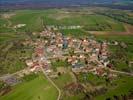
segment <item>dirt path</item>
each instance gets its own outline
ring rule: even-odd
[[[126,30],[128,33],[129,34],[133,34],[133,25],[125,24],[124,26]]]
[[[126,24],[124,26],[126,30],[127,33],[130,34],[130,30],[128,28]]]
[[[58,87],[46,74],[43,68],[41,66],[41,69],[43,73],[51,84],[56,88],[59,94],[57,100],[60,100],[61,95],[61,91]]]
[[[74,82],[77,82],[77,80],[73,72],[69,72]]]
[[[15,33],[16,31],[16,29],[12,27],[12,22],[8,19],[6,19],[8,23],[9,24],[5,27],[13,29]]]
[[[26,68],[24,69],[23,69],[14,73],[10,74],[7,74],[0,77],[0,80],[4,80],[8,78],[9,77],[13,77],[11,76],[22,74],[28,72],[26,71],[30,69]]]
[[[122,74],[127,75],[133,76],[133,73],[131,73],[120,71],[109,69],[111,72]]]
[[[121,71],[113,70],[104,66],[102,67],[112,72],[125,75],[133,76],[133,73],[130,73]],[[101,64],[98,60],[96,61],[100,64]]]

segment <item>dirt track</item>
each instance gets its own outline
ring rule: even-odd
[[[89,33],[96,35],[133,35],[133,31],[132,33],[128,31],[129,32],[112,32],[102,31],[104,32],[100,31],[89,31]]]
[[[133,25],[125,24],[124,26],[126,31],[124,32],[116,32],[102,31],[87,31],[90,33],[96,35],[114,35],[112,34],[117,35],[133,35]]]
[[[133,25],[125,24],[125,28],[128,33],[133,34]]]

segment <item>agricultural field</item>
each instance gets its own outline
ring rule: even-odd
[[[58,77],[56,78],[51,78],[54,82],[61,90],[62,94],[61,99],[64,100],[79,100],[84,97],[84,94],[82,93],[74,95],[68,95],[66,92],[65,87],[69,84],[74,83],[72,82],[76,82],[76,78],[74,74],[72,72],[69,64],[64,61],[60,60],[58,61],[56,61],[52,62],[52,67],[55,67],[53,68],[57,70],[54,70],[58,73]]]
[[[1,63],[0,64],[0,75],[6,74],[9,73],[13,73],[22,69],[26,67],[25,60],[25,59],[30,58],[33,51],[32,47],[28,46],[26,46],[22,45],[22,41],[27,38],[28,38],[30,37],[26,35],[22,35],[14,33],[1,33],[0,36],[0,59]]]
[[[94,99],[95,100],[105,100],[109,98],[112,99],[116,97],[121,98],[125,96],[125,97],[131,94],[132,92],[133,87],[132,86],[131,84],[133,84],[133,80],[132,76],[123,76],[121,75],[111,81],[106,80],[106,77],[101,77],[94,75],[90,73],[86,74],[80,74],[78,77],[79,81],[83,83],[81,84],[86,84],[88,87],[88,95]],[[101,87],[103,88],[98,90],[98,88],[99,88]]]
[[[86,73],[88,74],[82,74],[78,75],[78,80],[83,83],[85,82],[86,83],[90,82],[90,83],[94,85],[105,84],[105,78],[99,77],[90,73]]]
[[[57,79],[53,79],[56,84],[62,89],[66,86],[64,85],[68,85],[66,84],[73,82],[73,80],[70,74],[68,73],[64,73],[66,74],[61,74]]]
[[[37,77],[34,79],[27,82],[27,81],[21,83],[11,88],[13,89],[8,93],[5,95],[1,97],[0,96],[0,100],[10,100],[15,98],[15,100],[22,100],[22,97],[25,100],[32,100],[30,99],[35,100],[55,100],[57,98],[58,92],[56,90],[48,81],[43,75],[44,74],[39,74],[38,77]]]
[[[0,27],[1,33],[4,32],[4,33],[7,32],[35,32],[42,31],[45,25],[46,26],[50,25],[59,26],[82,26],[82,28],[80,30],[82,29],[83,31],[82,33],[84,33],[84,31],[111,31],[121,32],[125,31],[124,25],[120,22],[115,20],[112,18],[102,15],[95,14],[94,11],[88,9],[88,11],[87,12],[87,7],[86,10],[75,11],[71,11],[63,9],[57,9],[39,10],[23,10],[10,12],[15,14],[13,15],[8,18],[2,17],[2,14],[1,16],[0,23],[1,21]],[[26,26],[16,29],[12,28],[16,25],[18,25],[19,24],[25,24]],[[71,30],[67,29],[69,30],[60,30],[62,31],[60,32],[65,31],[66,34],[67,33]]]
[[[65,69],[65,73],[58,76],[58,78],[54,79],[53,80],[61,90],[62,92],[62,97],[61,95],[62,100],[79,100],[83,98],[84,96],[84,94],[83,93],[79,93],[74,95],[70,94],[72,95],[69,95],[66,93],[65,86],[72,83],[73,82],[75,82],[74,76],[72,76],[72,72],[68,69]]]
[[[133,78],[128,76],[122,76],[112,82],[112,84],[116,84],[115,85],[114,87],[110,86],[109,86],[107,91],[104,95],[96,96],[95,100],[103,100],[108,98],[112,99],[116,97],[117,98],[122,98],[120,97],[125,96],[126,99],[126,95],[130,95],[132,92],[133,87],[132,86],[133,82]]]
[[[84,26],[84,28],[88,28],[88,30],[90,30],[94,28],[94,30],[98,30],[99,28],[99,30],[105,27],[105,30],[108,30],[108,28],[111,29],[108,27],[111,27],[110,25],[114,26],[115,27],[114,25],[116,25],[116,29],[112,27],[112,28],[113,31],[113,29],[116,30],[120,31],[122,30],[123,32],[122,26],[123,25],[121,25],[118,23],[117,23],[113,20],[107,17],[102,16],[98,15],[86,15],[88,14],[82,15],[83,14],[75,15],[74,17],[74,13],[73,15],[71,15],[68,17],[56,20],[59,22],[57,24],[56,22],[53,24],[57,25],[55,24],[60,25],[77,25]],[[53,23],[51,21],[51,23],[47,20],[46,19],[46,23],[51,24]],[[55,18],[53,17],[49,17],[53,19]],[[61,16],[59,15],[57,14],[57,16]],[[102,20],[97,20],[100,19]]]
[[[76,37],[77,38],[88,37],[89,35],[90,34],[82,29],[65,29],[63,30],[59,30],[62,34],[66,36],[66,35],[69,36]]]
[[[117,20],[121,22],[127,23],[133,25],[133,14],[132,16],[131,12],[121,11],[117,10],[119,11],[115,10],[106,10],[102,12],[96,12],[99,14],[107,16]]]

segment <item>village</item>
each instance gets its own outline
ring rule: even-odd
[[[133,13],[132,0],[59,0],[12,0],[1,0],[0,5],[0,26],[0,100],[70,100],[133,100],[133,30]]]
[[[51,28],[48,28],[43,31],[37,34],[41,38],[38,38],[35,40],[34,41],[30,39],[28,40],[23,41],[22,45],[33,46],[34,50],[33,51],[32,57],[31,59],[27,59],[25,62],[27,66],[25,69],[15,73],[13,75],[9,75],[2,77],[2,81],[3,80],[10,85],[19,83],[16,78],[16,74],[17,76],[17,78],[24,77],[24,75],[27,75],[33,72],[38,73],[36,72],[40,72],[43,68],[43,70],[47,76],[48,76],[51,78],[57,78],[59,73],[64,73],[65,71],[65,69],[58,68],[57,71],[54,71],[51,64],[53,61],[56,62],[61,60],[67,63],[71,69],[71,70],[75,75],[81,73],[87,73],[89,72],[95,75],[101,76],[101,77],[109,75],[111,77],[117,77],[115,76],[117,75],[112,72],[108,73],[109,69],[113,67],[112,66],[108,58],[109,53],[108,50],[108,45],[109,43],[105,41],[103,42],[99,42],[94,39],[90,38],[83,38],[79,39],[62,35],[62,33],[56,32],[52,32]],[[115,42],[114,45],[116,45],[119,43]],[[36,35],[34,32],[33,35]],[[15,75],[15,79],[14,77]]]
[[[25,39],[22,43],[23,45],[32,47],[33,49],[32,57],[25,60],[25,63],[27,67],[22,70],[16,72],[16,73],[4,75],[3,77],[0,77],[0,81],[1,80],[10,86],[14,86],[22,82],[24,80],[20,80],[29,75],[33,73],[35,74],[42,73],[43,73],[48,80],[58,91],[58,96],[57,100],[61,100],[60,99],[62,95],[62,88],[61,88],[52,80],[58,79],[61,75],[69,72],[72,78],[73,78],[73,82],[68,83],[64,84],[64,88],[69,92],[67,93],[71,95],[71,92],[74,91],[77,93],[77,91],[82,91],[86,94],[88,90],[89,92],[87,85],[83,83],[80,83],[78,77],[83,74],[88,74],[93,75],[99,78],[103,78],[110,82],[120,76],[118,75],[121,74],[131,76],[133,76],[133,74],[121,71],[119,71],[115,70],[113,65],[111,63],[109,57],[110,53],[108,49],[109,44],[110,45],[116,45],[120,44],[116,41],[112,43],[107,41],[98,41],[94,38],[90,37],[84,38],[75,38],[68,36],[64,36],[62,33],[53,31],[53,28],[45,28],[43,32],[37,33],[32,33],[33,36],[37,36],[37,38],[33,39]],[[93,92],[97,91],[97,92],[102,90],[104,93],[104,90],[107,91],[104,85],[100,87],[94,85],[95,88]],[[87,76],[83,76],[83,80],[87,80]],[[63,65],[58,65],[59,62],[63,63]],[[52,65],[57,63],[56,68]]]
[[[55,32],[53,27],[48,26],[42,32],[38,33],[33,32],[32,35],[38,36],[40,37],[35,39],[35,40],[30,39],[26,39],[21,43],[26,46],[31,46],[34,48],[32,56],[30,59],[26,59],[25,62],[27,68],[12,74],[6,75],[3,77],[1,77],[1,80],[5,81],[5,82],[10,84],[10,85],[18,83],[20,83],[15,79],[18,78],[24,77],[24,75],[27,75],[33,72],[37,73],[43,70],[47,76],[51,77],[52,78],[57,78],[59,73],[64,73],[65,71],[65,69],[61,68],[57,68],[57,71],[54,71],[53,67],[52,69],[52,62],[64,61],[68,65],[71,70],[75,75],[81,73],[88,73],[88,72],[101,77],[106,76],[108,76],[110,79],[114,77],[118,77],[116,73],[124,74],[133,76],[131,75],[133,74],[124,72],[113,70],[113,66],[114,67],[110,62],[109,57],[110,54],[108,50],[108,46],[111,45],[116,45],[120,44],[116,41],[113,42],[113,43],[106,41],[98,41],[94,38],[90,37],[84,38],[74,38],[69,36],[65,36],[61,33],[59,32]],[[11,78],[14,77],[15,75],[15,78]]]
[[[31,59],[26,60],[26,63],[29,68],[31,72],[36,72],[40,70],[40,68],[44,68],[43,69],[47,74],[48,75],[52,76],[52,74],[55,74],[51,67],[51,63],[52,61],[61,60],[65,61],[71,66],[72,72],[76,73],[85,72],[90,72],[96,75],[102,76],[107,75],[106,69],[107,67],[110,68],[112,67],[109,62],[108,55],[108,44],[106,41],[100,43],[93,39],[89,38],[82,39],[78,39],[70,37],[63,36],[62,34],[58,32],[56,33],[52,32],[50,29],[46,29],[48,30],[45,30],[40,33],[39,34],[41,38],[40,38],[35,41],[27,40],[23,43],[26,45],[33,45],[34,47],[34,52]],[[42,39],[42,37],[47,39]]]

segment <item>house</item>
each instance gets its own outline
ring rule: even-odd
[[[83,50],[88,53],[92,52],[92,48],[87,47]]]
[[[96,69],[97,75],[101,76],[105,76],[106,74],[105,70],[104,69],[104,68],[99,67],[97,68]]]
[[[26,60],[26,65],[29,67],[33,66],[33,61],[31,60]]]
[[[39,69],[40,67],[39,63],[38,62],[34,62],[32,66],[30,68],[31,73],[32,72]]]
[[[44,49],[41,47],[36,47],[35,50],[35,54],[38,56],[43,56],[44,54]]]
[[[88,46],[89,44],[89,43],[85,38],[82,42],[83,47],[84,46]]]
[[[15,76],[10,76],[12,77],[9,77],[5,79],[4,80],[5,83],[9,85],[13,86],[21,82],[21,81],[16,78]]]
[[[26,24],[19,24],[15,26],[13,27],[15,28],[20,28],[26,26]]]
[[[129,63],[129,67],[133,67],[133,61],[130,61]]]
[[[68,45],[68,41],[64,39],[63,42],[63,49],[67,49]]]
[[[84,61],[85,59],[86,58],[84,54],[80,54],[78,59],[81,59],[79,60]]]
[[[54,78],[54,79],[58,78],[58,75],[56,74],[50,74],[49,76],[50,78]]]
[[[53,71],[49,69],[48,69],[45,71],[47,73],[45,74],[49,74]]]
[[[105,70],[103,69],[105,68],[99,67],[95,68],[94,68],[90,70],[89,71],[96,75],[103,76],[107,75],[106,74]]]

